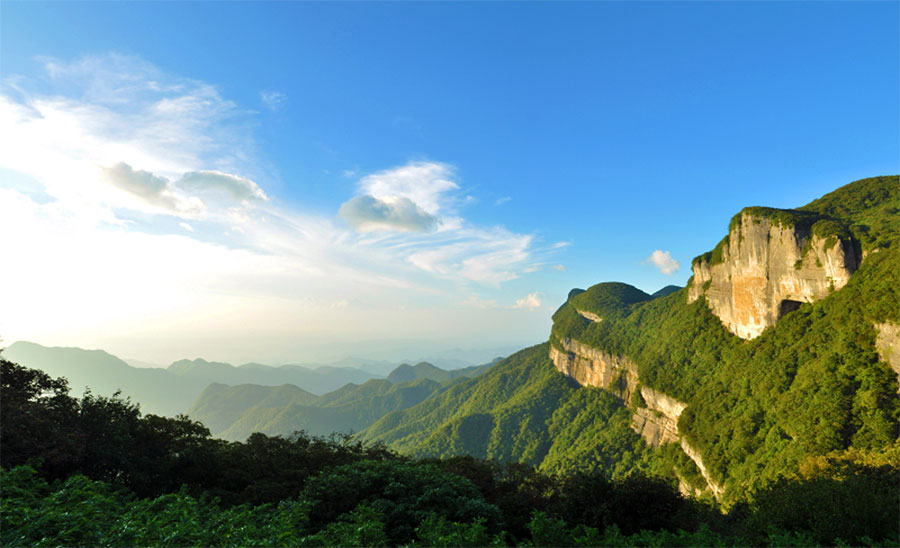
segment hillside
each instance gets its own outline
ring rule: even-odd
[[[897,376],[900,365],[888,363],[900,314],[900,185],[896,176],[855,181],[795,211],[752,207],[736,216],[723,243],[694,262],[695,275],[686,288],[655,298],[627,284],[606,283],[573,292],[555,314],[549,345],[534,347],[507,358],[482,377],[463,382],[415,407],[389,414],[362,433],[365,440],[383,440],[397,450],[419,456],[442,456],[465,453],[536,464],[548,471],[564,471],[577,462],[587,468],[598,466],[615,474],[642,469],[679,477],[684,491],[707,492],[726,502],[827,455],[849,454],[896,460],[900,404]],[[737,285],[741,270],[742,257],[758,257],[748,263],[778,265],[786,281],[781,287]],[[750,336],[728,331],[731,318],[763,321]],[[736,299],[717,309],[706,294],[732,282],[730,293],[721,288],[715,298]],[[762,316],[745,307],[775,303],[776,315]],[[778,299],[792,302],[778,311]]]
[[[390,373],[387,379],[372,379],[360,385],[349,383],[334,391],[318,396],[291,385],[272,387],[245,384],[231,387],[220,384],[212,384],[205,389],[188,413],[190,417],[207,425],[213,435],[229,440],[242,441],[255,431],[271,435],[289,435],[301,429],[311,435],[328,435],[335,432],[350,433],[362,430],[389,412],[408,408],[449,387],[456,379],[477,375],[489,368],[491,364],[457,370],[447,371],[423,361],[415,366],[403,364]]]

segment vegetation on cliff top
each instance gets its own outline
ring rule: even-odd
[[[845,241],[855,240],[860,245],[860,251],[889,246],[897,237],[900,214],[900,176],[885,176],[859,180],[844,186],[802,207],[795,209],[781,209],[757,206],[746,207],[730,219],[728,234],[713,249],[694,258],[691,266],[704,261],[711,267],[724,261],[723,251],[732,233],[740,226],[745,215],[757,220],[766,219],[773,225],[795,229],[803,235],[812,235],[825,240],[825,248],[831,248],[838,240]]]

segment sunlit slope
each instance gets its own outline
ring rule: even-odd
[[[317,396],[291,385],[272,387],[253,385],[226,386],[221,384],[210,385],[200,396],[187,414],[209,426],[214,435],[230,440],[245,440],[252,432],[261,432],[271,435],[290,435],[300,429],[312,435],[328,435],[335,432],[346,433],[357,433],[388,413],[416,405],[435,393],[446,389],[463,378],[476,375],[488,369],[492,364],[448,371],[424,362],[415,366],[403,365],[395,369],[387,379],[374,379],[361,384],[351,383],[331,392]]]
[[[600,389],[582,389],[556,371],[547,356],[548,345],[542,344],[521,351],[505,359],[478,378],[459,382],[410,409],[390,413],[361,433],[363,439],[384,441],[401,452],[421,456],[445,456],[469,454],[477,457],[548,465],[561,470],[604,469],[612,473],[651,467],[650,455],[638,436],[627,427],[630,415],[618,399]]]
[[[900,413],[897,374],[877,351],[878,325],[900,321],[900,183],[896,176],[862,180],[845,186],[801,209],[850,233],[864,260],[844,287],[815,302],[799,306],[753,340],[744,340],[730,333],[702,299],[688,304],[686,288],[654,298],[624,283],[602,283],[583,292],[574,291],[555,314],[550,345],[569,338],[636,363],[641,383],[688,405],[677,424],[682,436],[698,449],[713,481],[725,487],[732,494],[767,482],[820,455],[850,451],[855,454],[886,455],[896,452]],[[367,440],[383,440],[402,453],[442,456],[461,453],[538,464],[549,471],[599,466],[616,472],[649,468],[669,475],[674,468],[682,479],[697,489],[705,488],[696,467],[674,443],[652,451],[629,428],[631,412],[640,402],[623,402],[602,389],[580,388],[556,370],[547,356],[548,345],[539,345],[510,356],[484,376],[461,383],[404,411],[391,413],[362,433]]]

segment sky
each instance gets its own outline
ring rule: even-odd
[[[715,246],[733,214],[747,206],[797,207],[860,177],[898,173],[900,45],[896,2],[593,2],[589,3],[45,2],[0,2],[0,240],[5,264],[0,270],[0,336],[6,344],[23,339],[48,345],[102,348],[121,356],[163,364],[183,357],[280,363],[335,359],[350,355],[389,360],[444,351],[523,347],[547,340],[553,312],[572,288],[619,280],[649,292],[689,280],[691,258]]]

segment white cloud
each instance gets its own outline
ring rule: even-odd
[[[353,229],[360,232],[383,230],[402,230],[414,232],[431,232],[436,226],[438,220],[406,197],[398,197],[381,199],[368,195],[360,195],[350,199],[340,207],[339,214],[347,223]]]
[[[522,298],[517,300],[511,308],[518,309],[524,309],[535,310],[541,307],[542,301],[538,293],[532,293]]]
[[[553,266],[554,269],[560,271],[565,271],[566,269],[566,267],[565,266],[561,264],[558,264]]]
[[[650,257],[645,260],[645,263],[649,263],[659,269],[662,274],[671,275],[679,269],[680,265],[678,261],[672,258],[669,251],[654,250]]]
[[[248,179],[219,171],[195,171],[186,173],[175,183],[179,188],[201,194],[223,194],[237,200],[258,200],[265,201],[269,199],[256,183]]]
[[[154,175],[148,171],[134,170],[127,164],[122,161],[110,167],[100,167],[101,172],[107,181],[114,186],[139,198],[151,205],[176,211],[181,209],[179,197],[170,189],[168,179]]]
[[[512,200],[512,198],[508,196],[504,196],[496,200],[495,205],[499,206]]]
[[[459,190],[459,186],[452,180],[453,170],[449,165],[437,162],[413,162],[402,166],[367,175],[359,181],[360,194],[372,196],[383,201],[399,198],[407,198],[429,214],[434,215],[443,209],[447,209],[453,200],[448,194],[450,191]]]
[[[268,90],[260,92],[260,98],[264,106],[273,112],[282,108],[287,102],[287,95],[281,92]]]
[[[426,334],[438,324],[449,330],[480,332],[503,321],[484,315],[505,310],[490,303],[509,301],[499,287],[555,253],[556,245],[541,245],[532,235],[470,224],[458,211],[465,202],[451,166],[437,162],[415,162],[360,177],[356,195],[344,204],[340,215],[356,230],[348,230],[331,217],[306,213],[284,205],[265,191],[271,179],[258,160],[248,115],[209,84],[169,74],[135,57],[102,54],[73,62],[47,61],[44,79],[18,78],[16,90],[0,89],[0,168],[34,182],[43,198],[0,185],[0,233],[5,253],[23,266],[4,276],[3,287],[17,287],[16,297],[4,302],[0,333],[11,339],[55,332],[96,338],[98,333],[163,333],[197,341],[211,334],[281,333],[287,340],[298,332],[360,333],[364,336]],[[473,294],[473,284],[489,294],[479,298],[484,310],[456,306]],[[370,230],[381,223],[393,230]],[[67,339],[87,346],[88,340]]]

